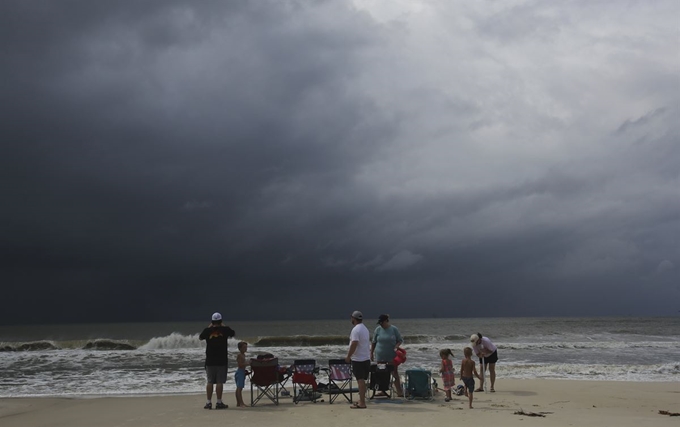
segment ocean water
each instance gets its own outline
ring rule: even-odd
[[[680,317],[666,318],[495,318],[473,319],[392,319],[403,335],[408,359],[401,371],[412,368],[438,369],[440,348],[451,348],[455,354],[454,367],[459,363],[471,333],[481,332],[498,346],[497,387],[502,387],[503,378],[537,378],[624,381],[680,381]],[[204,389],[204,343],[198,340],[198,334],[208,323],[137,323],[21,326],[0,326],[0,397],[39,396],[75,396],[201,393]],[[277,355],[281,364],[290,364],[294,359],[315,358],[319,365],[326,365],[328,359],[342,357],[346,354],[351,325],[348,319],[339,320],[291,321],[224,322],[236,331],[237,337],[230,341],[230,359],[235,361],[237,341],[249,342],[249,357],[266,352]],[[235,362],[230,364],[230,374],[225,390],[235,390],[232,374]],[[367,319],[366,324],[372,332],[376,325]]]

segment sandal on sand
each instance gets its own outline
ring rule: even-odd
[[[490,392],[494,393],[492,392],[495,392],[495,389],[491,388],[490,391]]]
[[[366,406],[360,406],[356,403],[353,404],[349,406],[351,407],[349,408],[354,409],[366,409]]]
[[[484,390],[483,388],[479,388],[479,389],[474,390],[474,392],[483,392]]]

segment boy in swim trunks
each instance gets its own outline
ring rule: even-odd
[[[460,377],[461,381],[465,384],[466,390],[465,394],[469,399],[469,408],[473,409],[472,403],[473,399],[473,394],[475,387],[474,376],[481,380],[481,378],[478,373],[475,366],[475,362],[471,359],[472,353],[472,349],[469,347],[465,347],[464,352],[465,358],[462,360],[460,372]]]
[[[238,347],[239,353],[236,358],[237,364],[237,369],[235,373],[235,380],[237,389],[235,393],[237,402],[237,407],[249,407],[243,402],[242,392],[245,385],[246,369],[246,359],[245,354],[247,350],[247,343],[243,341],[238,343]]]

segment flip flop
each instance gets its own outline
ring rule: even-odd
[[[491,390],[490,388],[490,392],[492,392],[492,393],[496,391],[492,388]]]
[[[354,404],[350,405],[350,408],[353,409],[366,409],[366,406],[360,406],[357,404]]]
[[[485,389],[480,389],[482,388],[474,390],[474,392],[483,392],[484,390]]]

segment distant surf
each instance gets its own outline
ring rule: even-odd
[[[499,378],[537,378],[624,381],[680,381],[680,318],[571,318],[567,319],[506,318],[496,319],[393,319],[403,336],[408,359],[402,369],[424,368],[437,373],[440,348],[451,348],[454,353],[454,364],[459,362],[471,332],[481,332],[490,337],[498,347],[500,359],[496,368]],[[181,324],[154,323],[95,325],[48,325],[34,328],[18,327],[0,327],[0,397],[31,396],[70,396],[140,394],[195,393],[204,389],[204,361],[205,343],[197,338],[204,325],[194,323]],[[350,325],[346,320],[322,321],[230,322],[238,336],[229,342],[231,366],[226,391],[235,389],[232,374],[237,342],[243,340],[249,343],[249,358],[261,353],[273,353],[284,366],[298,359],[315,359],[319,365],[327,364],[329,359],[343,357],[347,350]]]

